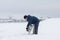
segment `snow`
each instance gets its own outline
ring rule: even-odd
[[[26,22],[22,23],[0,23],[0,40],[60,40],[60,18],[50,18],[52,19],[47,19],[44,21],[40,22],[38,33],[38,35],[36,35],[28,34],[25,29],[27,24]]]

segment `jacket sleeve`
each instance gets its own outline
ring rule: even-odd
[[[30,19],[27,25],[27,28],[29,28],[29,27],[32,23],[32,19]]]

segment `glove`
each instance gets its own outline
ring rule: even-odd
[[[27,27],[26,30],[27,31],[29,31]]]

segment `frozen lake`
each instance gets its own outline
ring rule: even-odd
[[[60,40],[60,18],[51,18],[53,19],[48,19],[44,21],[40,22],[38,33],[38,35],[28,35],[25,29],[27,24],[28,23],[0,23],[0,40]]]

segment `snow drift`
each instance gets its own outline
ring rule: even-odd
[[[40,30],[42,31],[39,32],[45,33],[49,34],[47,33],[54,34],[58,34],[56,33],[60,34],[60,18],[51,18],[53,19],[48,19],[42,22],[41,21],[40,28],[41,26]]]

